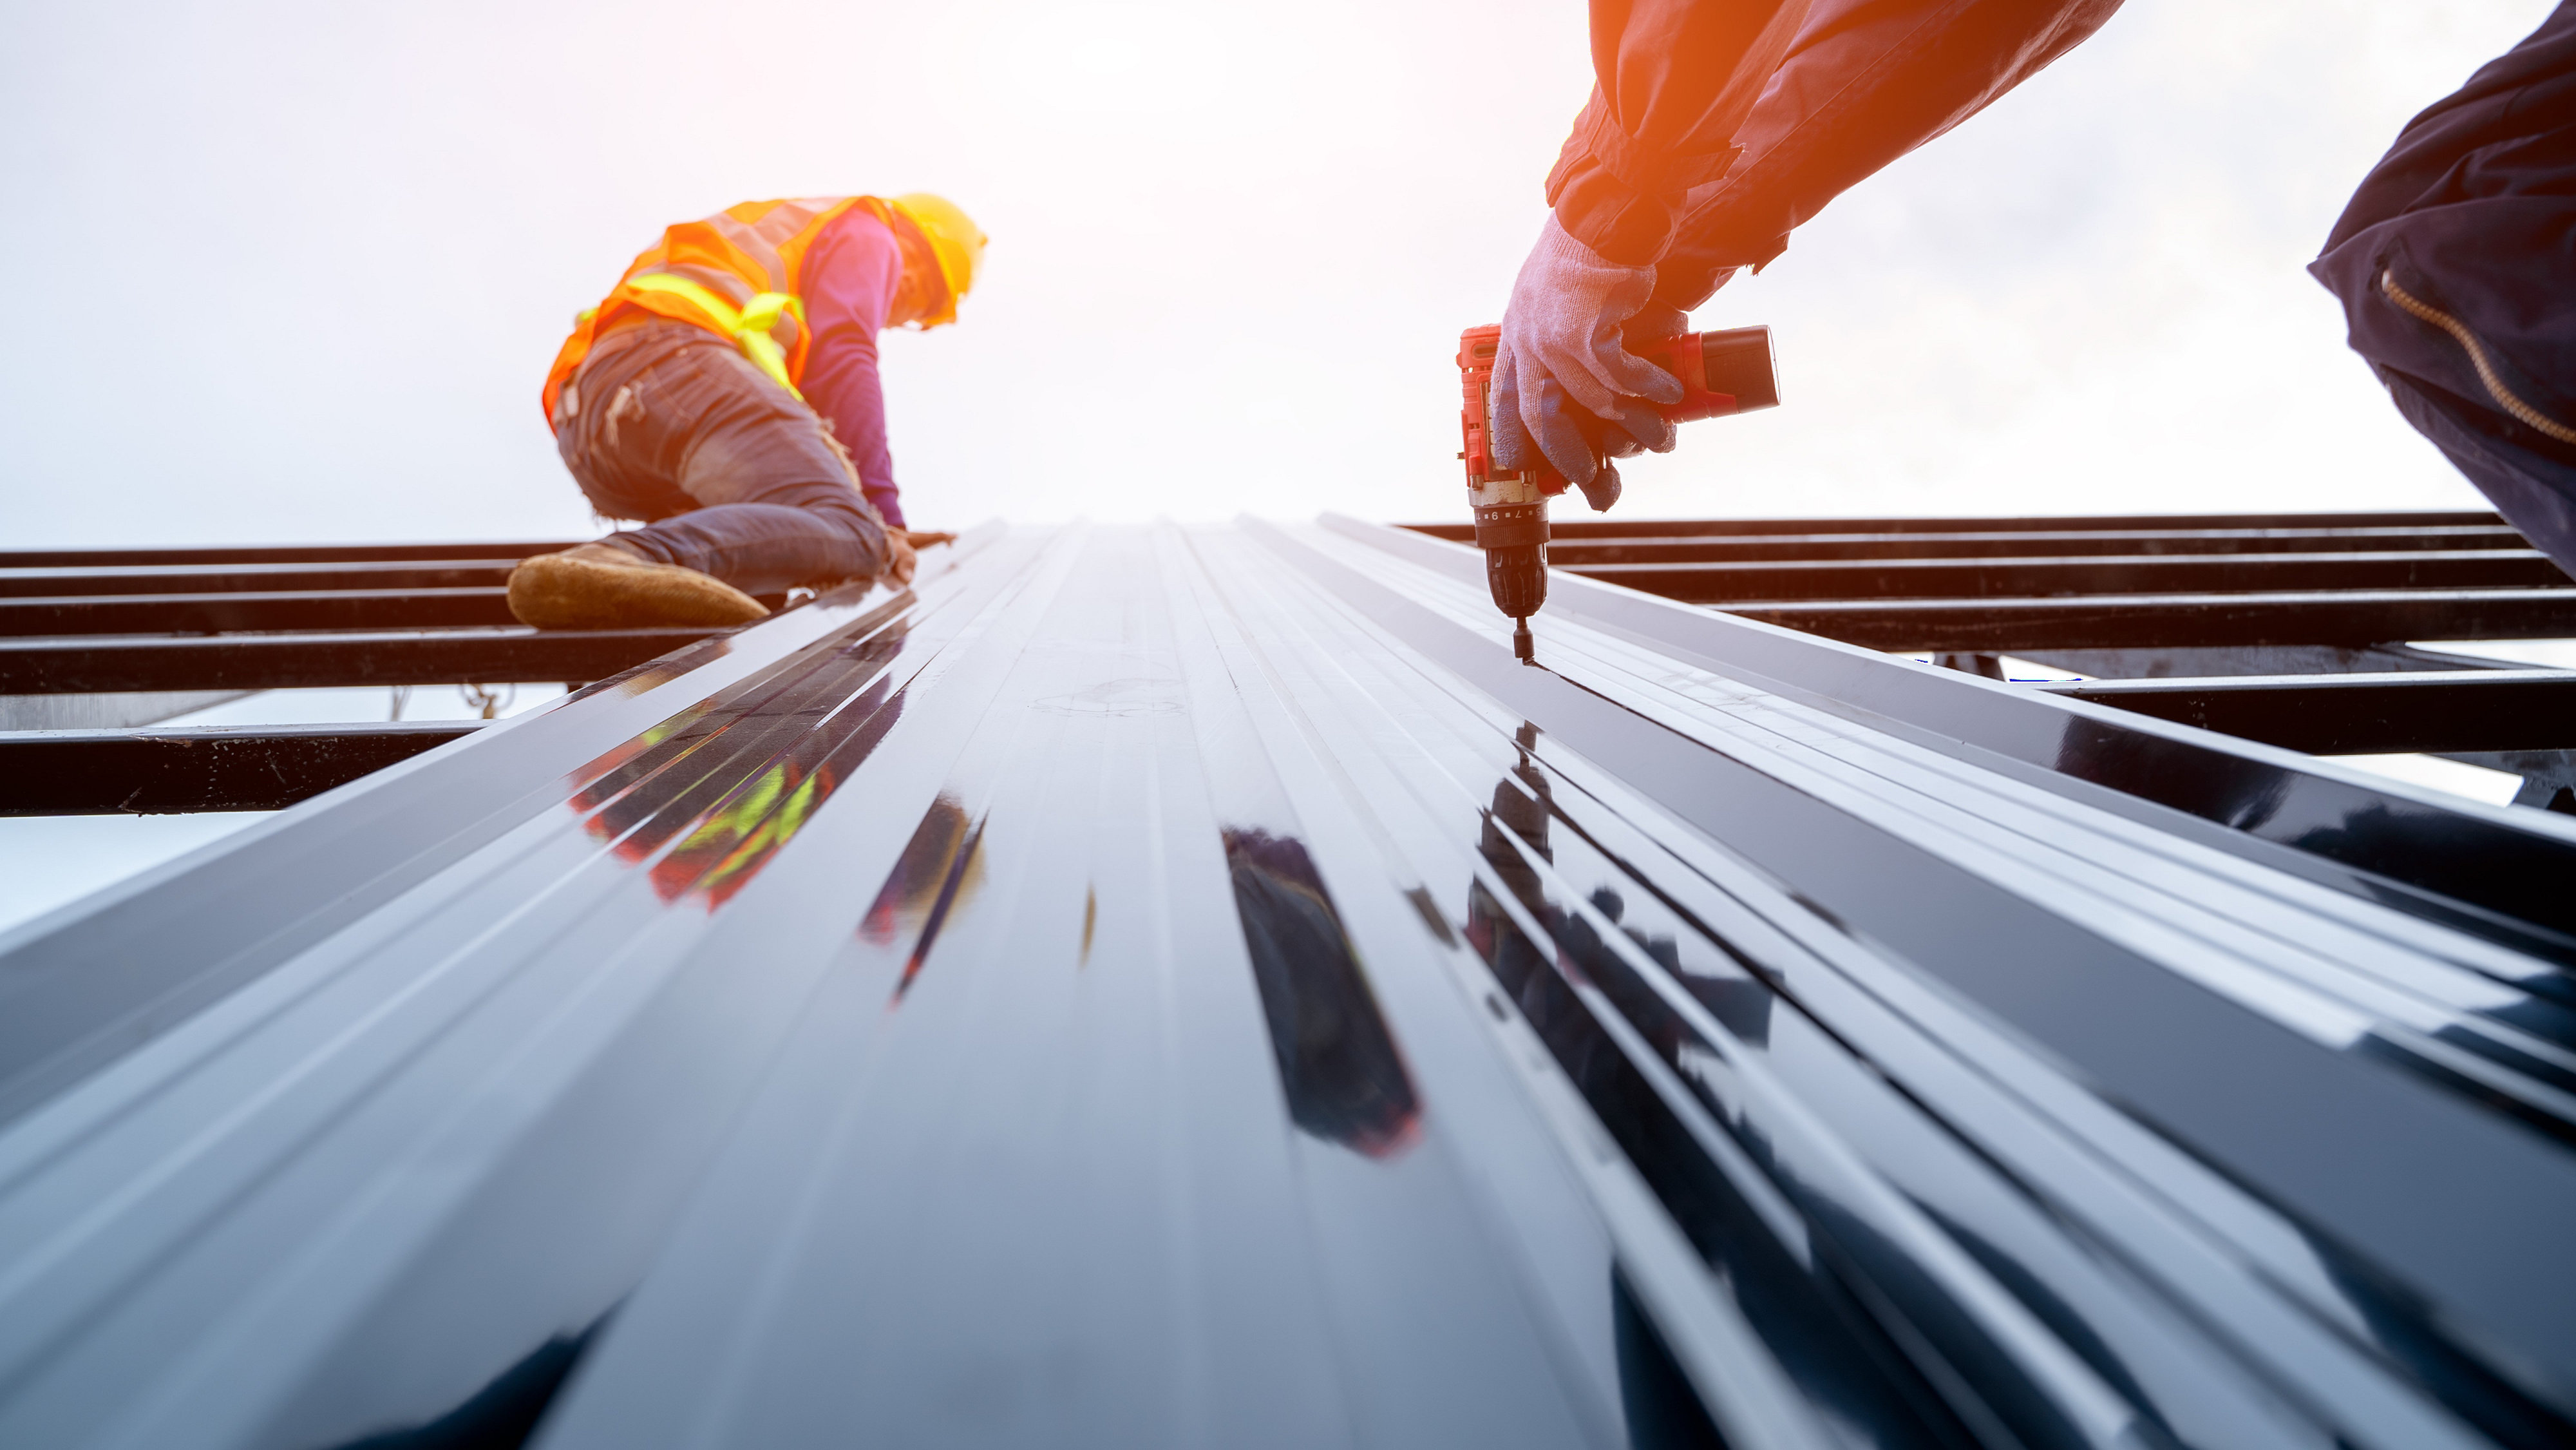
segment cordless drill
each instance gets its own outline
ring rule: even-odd
[[[1491,386],[1501,329],[1490,324],[1462,332],[1457,360],[1462,374],[1464,459],[1477,545],[1486,555],[1489,588],[1496,607],[1516,621],[1513,642],[1516,657],[1527,663],[1535,658],[1528,620],[1544,604],[1546,589],[1547,498],[1565,492],[1568,481],[1543,459],[1518,474],[1501,470],[1492,453]],[[1776,406],[1779,400],[1767,326],[1674,336],[1628,350],[1678,378],[1686,391],[1680,403],[1654,405],[1656,412],[1676,423]]]

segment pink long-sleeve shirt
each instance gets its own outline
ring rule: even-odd
[[[905,526],[886,431],[877,339],[891,313],[904,271],[902,249],[886,223],[866,208],[853,206],[828,224],[805,252],[798,284],[811,337],[800,388],[807,402],[827,421],[855,464],[864,494],[890,527]]]

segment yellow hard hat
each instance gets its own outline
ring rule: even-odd
[[[930,243],[949,296],[940,314],[923,320],[922,325],[928,327],[955,321],[957,301],[969,292],[978,273],[987,238],[970,217],[954,203],[934,193],[909,193],[890,199],[890,204],[920,229]]]

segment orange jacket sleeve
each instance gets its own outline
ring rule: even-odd
[[[1658,285],[1659,301],[1695,285],[1699,301],[1735,266],[1762,264],[1785,247],[1788,232],[1854,183],[1972,115],[2098,29],[2120,0],[1595,0],[1591,14],[1596,86],[1548,181],[1548,198],[1564,228],[1616,262],[1662,264],[1674,285]]]

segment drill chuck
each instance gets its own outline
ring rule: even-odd
[[[1544,603],[1547,585],[1545,546],[1549,536],[1546,502],[1476,505],[1475,509],[1475,542],[1485,554],[1490,594],[1499,611],[1519,619],[1538,613]]]
[[[1547,568],[1543,546],[1526,546],[1486,550],[1489,591],[1498,610],[1506,616],[1524,618],[1538,613],[1546,600]]]
[[[1533,657],[1527,622],[1544,604],[1547,588],[1548,497],[1567,491],[1567,480],[1542,459],[1512,470],[1499,463],[1491,415],[1493,378],[1500,355],[1501,327],[1491,324],[1462,332],[1456,360],[1461,376],[1461,451],[1475,523],[1474,542],[1485,553],[1490,594],[1499,611],[1515,620],[1514,652],[1526,662]],[[1632,354],[1657,366],[1682,385],[1683,397],[1677,403],[1656,405],[1656,412],[1676,423],[1776,406],[1779,400],[1768,329],[1757,327],[1628,343]],[[1586,491],[1597,511],[1616,499],[1615,476],[1608,489],[1588,485]]]

